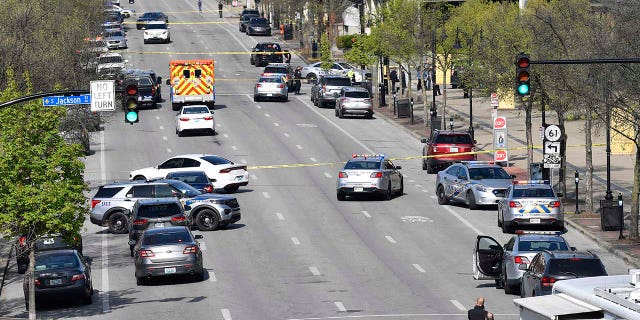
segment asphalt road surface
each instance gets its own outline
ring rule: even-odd
[[[133,263],[129,255],[126,235],[113,235],[86,220],[84,234],[85,254],[93,258],[94,302],[89,307],[57,303],[38,310],[38,317],[46,319],[74,318],[81,319],[348,319],[466,319],[466,310],[472,307],[476,297],[485,296],[488,310],[496,314],[496,319],[518,319],[514,298],[495,288],[494,281],[474,281],[472,277],[472,251],[477,234],[488,234],[505,243],[508,238],[497,227],[495,208],[473,211],[461,206],[438,206],[435,195],[434,177],[421,170],[420,160],[395,162],[403,167],[405,194],[390,201],[366,200],[338,202],[334,191],[339,165],[323,165],[295,168],[250,170],[250,184],[236,193],[242,209],[242,221],[226,229],[203,233],[204,262],[207,272],[206,281],[194,283],[183,279],[156,280],[149,286],[136,286]],[[215,58],[217,100],[215,114],[218,135],[192,135],[180,138],[175,134],[174,113],[166,100],[158,109],[141,111],[139,124],[126,125],[122,111],[112,113],[104,131],[94,134],[92,148],[97,152],[86,158],[86,179],[93,191],[103,183],[127,179],[130,170],[158,164],[171,156],[188,153],[212,153],[249,165],[335,163],[346,160],[354,153],[383,153],[391,157],[419,156],[422,146],[417,139],[383,119],[335,118],[332,109],[317,109],[309,100],[309,85],[304,83],[301,96],[290,95],[290,102],[252,102],[253,84],[261,69],[249,65],[249,54],[221,54],[232,52],[248,52],[257,41],[271,40],[271,37],[250,37],[238,32],[237,17],[229,15],[222,21],[214,11],[197,13],[197,1],[161,1],[139,2],[133,6],[137,12],[164,11],[170,18],[173,43],[143,45],[142,31],[128,24],[129,49],[121,52],[134,68],[154,70],[165,79],[169,76],[168,64],[171,59]],[[22,281],[14,266],[0,305],[0,315],[25,317]],[[575,231],[570,230],[566,236],[573,247],[598,251],[610,274],[625,274],[628,266]],[[204,10],[214,10],[215,3],[204,3]],[[163,97],[168,98],[168,87],[163,85]],[[294,55],[292,65],[303,63]]]

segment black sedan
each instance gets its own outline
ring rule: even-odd
[[[161,12],[147,12],[142,15],[142,16],[138,18],[136,23],[136,27],[138,30],[144,28],[148,22],[153,21],[165,21],[167,24],[169,21],[168,16],[165,14]]]
[[[246,32],[248,36],[257,35],[264,35],[271,36],[271,28],[269,23],[267,19],[259,17],[255,17],[250,19],[248,23],[246,23]]]
[[[29,282],[34,281],[36,304],[40,301],[49,301],[53,300],[68,301],[74,299],[78,299],[84,304],[91,304],[92,300],[93,290],[91,272],[88,259],[82,256],[77,250],[69,249],[37,253],[35,257],[35,268],[33,274],[33,278],[28,274],[24,279],[23,287],[25,298],[25,302],[28,311],[29,305],[28,301],[29,293]]]
[[[246,32],[246,26],[250,19],[255,17],[259,17],[259,15],[255,14],[246,14],[242,16],[239,23],[239,31],[242,32]]]
[[[177,180],[181,181],[193,187],[203,193],[211,193],[215,190],[209,179],[203,171],[181,171],[169,173],[166,177],[166,179],[170,179]]]

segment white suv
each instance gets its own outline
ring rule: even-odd
[[[170,34],[170,28],[165,21],[150,21],[145,25],[144,36],[143,34],[144,44],[152,42],[157,42],[168,43],[171,41]]]

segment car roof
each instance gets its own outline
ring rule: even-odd
[[[377,161],[375,162],[380,161],[385,159],[385,154],[367,155],[355,154],[347,161]]]
[[[290,67],[290,65],[286,63],[269,63],[265,66],[268,67]]]
[[[114,56],[122,57],[121,54],[117,53],[110,52],[108,53],[104,53],[99,56],[100,57],[116,57]]]
[[[571,251],[566,250],[562,251],[542,251],[548,254],[551,258],[556,259],[568,259],[572,258],[589,259],[599,259],[597,255],[596,254],[589,251]]]
[[[320,77],[328,79],[335,79],[337,78],[342,79],[346,79],[350,80],[350,78],[346,76],[336,75],[323,75]]]
[[[206,107],[208,108],[208,106],[204,105],[200,105],[194,104],[192,105],[185,105],[181,108],[184,109],[199,107],[197,108]]]
[[[470,168],[501,168],[503,167],[497,164],[496,164],[492,161],[461,161],[459,164],[465,167]]]
[[[463,131],[458,131],[440,130],[436,130],[435,133],[442,135],[470,135],[470,133]]]
[[[363,92],[367,92],[368,94],[368,90],[362,87],[346,86],[348,87],[343,87],[342,90],[346,91]]]
[[[36,252],[36,256],[55,255],[60,254],[65,255],[72,254],[76,252],[78,252],[74,249],[60,249],[56,250],[52,250],[40,251]]]
[[[173,175],[175,174],[180,175],[184,174],[185,175],[192,175],[197,174],[206,175],[206,173],[204,171],[200,170],[194,170],[190,171],[181,171],[171,172],[167,174],[169,175]],[[164,180],[168,180],[166,179],[161,179]]]
[[[170,197],[165,197],[163,198],[146,198],[137,200],[138,204],[141,205],[159,204],[176,203],[181,203],[176,199],[178,198]]]
[[[557,241],[566,242],[566,240],[560,235],[529,234],[525,234],[523,235],[517,235],[516,238],[520,241]]]
[[[158,228],[148,229],[143,233],[146,234],[151,234],[162,233],[180,231],[189,231],[186,226],[169,226],[171,227]]]

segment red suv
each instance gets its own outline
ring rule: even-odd
[[[460,154],[458,153],[474,152],[476,142],[468,132],[454,131],[441,131],[435,130],[430,139],[422,139],[421,142],[426,144],[423,149],[423,159],[422,168],[430,174],[436,173],[438,168],[444,168],[455,162],[466,161],[472,161],[477,160],[476,154]]]

